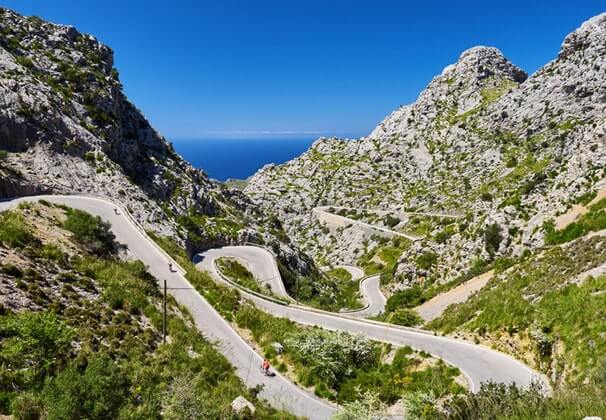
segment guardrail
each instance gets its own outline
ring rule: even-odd
[[[272,262],[277,273],[280,274],[280,272],[276,262],[277,256],[275,252],[271,248],[264,245],[254,243],[250,242],[245,242],[245,245],[252,246],[264,249],[270,253],[273,257]],[[329,312],[332,313],[353,314],[365,311],[371,306],[369,301],[364,307],[356,309],[351,309],[345,310],[338,312]],[[305,308],[314,308],[296,299],[289,295],[289,298],[299,306]],[[367,275],[359,279],[359,285],[360,291],[362,287],[362,283],[371,277],[375,276],[377,274],[373,274]],[[322,270],[317,270],[321,275],[328,279],[328,275]]]
[[[432,332],[416,328],[400,326],[362,318],[357,318],[346,315],[353,312],[346,312],[340,313],[327,311],[300,304],[296,299],[294,305],[283,301],[260,294],[244,287],[228,279],[227,282],[231,285],[243,291],[260,299],[266,300],[276,304],[327,315],[334,316],[366,323],[420,333],[434,335]],[[188,272],[182,267],[165,251],[152,239],[148,236],[146,231],[142,226],[122,204],[118,204],[111,201],[104,197],[91,194],[72,194],[63,196],[83,197],[87,197],[100,200],[112,205],[122,210],[129,220],[142,234],[150,243],[181,271],[184,276]],[[256,246],[264,249],[272,255],[277,272],[279,273],[275,259],[275,253],[266,247],[255,244],[251,246]],[[224,277],[220,270],[216,270],[223,279]],[[358,312],[364,309],[354,310]],[[46,195],[49,197],[53,197],[53,195]],[[366,279],[372,276],[368,276],[363,279]],[[57,197],[62,195],[55,195]]]
[[[287,301],[284,301],[252,290],[232,280],[221,271],[220,267],[218,267],[216,260],[213,260],[213,266],[215,270],[223,280],[238,289],[240,289],[259,298],[271,301],[271,302],[285,306],[289,306],[291,304]]]

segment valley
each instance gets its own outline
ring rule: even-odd
[[[495,48],[480,46],[465,51],[429,83],[416,100],[387,116],[369,135],[358,139],[320,138],[301,155],[280,165],[266,165],[245,182],[219,183],[183,159],[124,94],[111,49],[89,34],[2,8],[0,12],[0,321],[0,414],[16,419],[35,418],[268,418],[351,419],[374,418],[577,418],[606,414],[606,73],[606,13],[589,19],[564,39],[557,57],[530,76]],[[272,377],[260,369],[264,358],[271,362]]]

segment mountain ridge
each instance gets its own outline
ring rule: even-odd
[[[446,243],[414,245],[403,254],[395,274],[399,281],[409,285],[418,276],[429,277],[436,281],[448,281],[467,271],[476,259],[487,261],[499,256],[520,255],[543,244],[543,223],[563,211],[581,195],[606,186],[601,170],[603,166],[606,96],[603,70],[605,64],[606,13],[590,19],[564,39],[559,55],[529,77],[493,47],[474,47],[462,53],[457,62],[448,66],[428,84],[414,103],[402,107],[388,115],[368,136],[352,141],[322,138],[300,157],[285,164],[263,168],[252,177],[244,191],[259,206],[275,213],[286,228],[318,262],[346,261],[353,264],[368,248],[351,228],[322,239],[322,228],[310,214],[314,206],[325,205],[418,210],[454,210],[469,213],[465,232],[454,226]],[[433,270],[423,270],[409,262],[417,253],[432,252],[438,254],[438,262]],[[487,249],[483,232],[494,223],[498,226],[500,240],[495,249]],[[440,225],[430,228],[428,239],[438,234]]]
[[[3,7],[0,11],[0,162],[0,198],[48,193],[102,195],[122,204],[144,228],[161,236],[169,236],[188,249],[191,254],[213,247],[254,242],[272,246],[287,267],[302,273],[314,272],[314,265],[292,244],[287,242],[280,226],[275,224],[240,192],[210,180],[205,172],[192,166],[176,153],[171,143],[154,129],[142,113],[123,93],[118,71],[114,66],[112,50],[91,35],[80,33],[72,26],[52,24],[36,17],[26,17]]]

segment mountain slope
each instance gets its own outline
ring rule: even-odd
[[[244,386],[226,359],[198,332],[191,315],[171,297],[168,301],[168,336],[165,343],[162,338],[162,298],[157,279],[150,274],[143,262],[136,260],[117,243],[108,223],[85,212],[43,201],[36,203],[25,203],[0,215],[0,413],[13,415],[14,419],[137,418],[228,418],[232,415],[231,402],[241,394],[255,403],[258,416],[265,418],[288,418],[287,414],[271,409]]]
[[[78,32],[74,27],[49,23],[35,17],[25,17],[7,9],[0,10],[0,198],[46,193],[84,193],[104,196],[122,204],[144,228],[163,236],[169,236],[188,249],[190,255],[212,247],[253,242],[272,247],[286,267],[300,274],[314,275],[315,269],[311,261],[289,242],[280,225],[251,203],[242,193],[211,181],[203,171],[194,168],[175,153],[171,144],[153,128],[143,115],[124,95],[117,70],[113,66],[112,50],[91,36]]]
[[[464,52],[456,63],[445,68],[441,75],[435,77],[414,103],[393,112],[368,136],[355,141],[321,138],[301,157],[282,165],[265,167],[252,177],[245,191],[256,204],[276,214],[291,235],[319,261],[330,263],[350,259],[354,262],[380,241],[360,234],[354,225],[329,232],[312,217],[312,208],[321,204],[366,209],[428,211],[442,210],[464,214],[464,218],[457,222],[423,219],[415,222],[424,225],[425,240],[409,245],[395,267],[396,287],[426,279],[430,282],[445,282],[459,277],[475,266],[488,264],[499,256],[522,255],[526,249],[534,249],[544,244],[543,222],[564,211],[574,202],[605,186],[606,94],[606,13],[590,19],[564,40],[558,57],[530,77],[510,62],[495,48],[476,47]],[[438,257],[429,268],[415,262],[415,257],[424,253],[433,253]]]

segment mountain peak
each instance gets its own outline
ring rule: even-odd
[[[579,52],[592,48],[597,52],[603,54],[606,50],[606,11],[587,20],[577,29],[568,35],[563,42],[559,54],[559,59],[565,59]]]
[[[444,68],[441,76],[446,77],[452,77],[461,74],[475,74],[476,78],[480,80],[485,79],[491,76],[499,76],[509,78],[516,82],[520,83],[527,79],[527,73],[511,63],[502,53],[498,48],[485,46],[475,46],[463,52],[456,63],[450,65]]]

